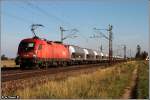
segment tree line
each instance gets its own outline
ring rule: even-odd
[[[140,45],[137,45],[137,51],[135,57],[135,59],[142,60],[146,59],[148,55],[149,54],[145,51],[141,51],[141,49]]]
[[[4,54],[1,55],[1,60],[14,60],[16,58],[10,58],[8,57]]]

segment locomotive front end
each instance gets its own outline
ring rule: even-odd
[[[29,40],[24,40],[20,42],[18,49],[17,57],[15,61],[17,65],[20,65],[20,69],[21,68],[29,66],[32,66],[36,64],[36,56],[35,43],[37,42],[27,39]]]

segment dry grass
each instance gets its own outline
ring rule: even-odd
[[[0,64],[1,67],[15,67],[16,65],[14,60],[2,60]]]
[[[138,77],[137,92],[136,96],[137,94],[137,98],[142,99],[148,99],[149,97],[149,66],[148,62],[140,62],[138,69]]]
[[[65,79],[57,81],[56,80],[50,81],[47,82],[42,85],[35,85],[37,86],[30,88],[31,87],[27,87],[26,89],[15,90],[17,91],[11,94],[12,95],[18,95],[22,98],[64,98],[74,98],[78,99],[85,98],[101,98],[105,99],[104,98],[110,99],[108,98],[119,98],[122,96],[124,88],[127,86],[131,77],[130,77],[132,74],[133,69],[134,71],[135,62],[131,62],[129,63],[119,64],[113,67],[104,69],[98,69],[96,72],[88,74],[83,74],[76,77],[69,77]]]

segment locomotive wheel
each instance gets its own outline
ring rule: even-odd
[[[63,62],[62,65],[64,67],[68,66],[67,65],[67,62]]]
[[[40,69],[42,67],[38,64],[36,64],[35,67],[36,69]]]
[[[46,62],[45,69],[47,69],[49,65],[48,62]]]
[[[25,69],[25,65],[21,64],[20,63],[20,68],[21,70]]]

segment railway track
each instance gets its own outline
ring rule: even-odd
[[[12,70],[2,70],[1,75],[1,82],[6,82],[16,80],[28,78],[32,77],[36,77],[40,76],[39,77],[43,75],[57,74],[61,72],[63,72],[76,71],[85,69],[90,68],[96,68],[94,67],[101,68],[99,67],[103,68],[109,64],[107,63],[102,63],[98,64],[94,64],[84,65],[79,65],[66,67],[50,68],[46,69],[42,69],[30,70],[32,69],[28,70],[22,70],[18,69]]]

